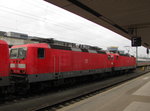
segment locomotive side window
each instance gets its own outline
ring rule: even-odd
[[[45,52],[44,48],[38,48],[38,58],[44,58],[45,54]]]
[[[108,55],[108,60],[114,60],[114,57],[110,55]]]

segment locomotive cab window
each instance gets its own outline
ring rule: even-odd
[[[23,47],[19,48],[12,48],[10,51],[10,58],[13,59],[19,59],[17,58],[21,59],[25,59],[26,57],[27,48],[26,47]]]
[[[108,56],[108,60],[111,60],[111,56],[109,54]]]
[[[45,56],[45,49],[43,48],[38,48],[38,58],[44,58]]]

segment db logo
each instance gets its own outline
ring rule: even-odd
[[[87,64],[88,63],[88,59],[85,59],[85,63]]]

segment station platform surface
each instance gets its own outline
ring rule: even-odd
[[[150,72],[139,77],[124,83],[108,90],[104,92],[100,93],[96,95],[80,101],[73,104],[60,109],[57,111],[150,111]]]

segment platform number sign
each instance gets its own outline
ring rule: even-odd
[[[142,42],[141,37],[132,37],[131,41],[131,45],[134,47],[135,46],[141,46],[141,40]]]

